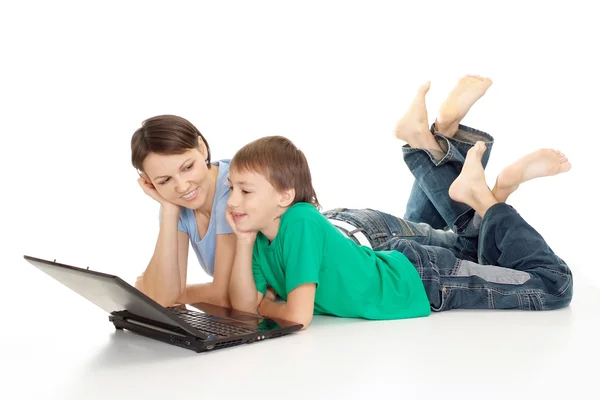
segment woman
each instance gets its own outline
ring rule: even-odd
[[[131,141],[132,163],[140,175],[138,182],[146,194],[160,204],[160,228],[154,253],[145,271],[136,281],[137,288],[165,307],[185,303],[206,302],[229,307],[228,285],[237,242],[225,218],[226,205],[229,195],[229,185],[227,181],[229,169],[229,160],[221,160],[211,163],[209,146],[206,140],[193,124],[181,117],[170,115],[162,115],[147,119],[133,135]],[[204,271],[214,278],[212,283],[187,285],[187,263],[190,242]]]

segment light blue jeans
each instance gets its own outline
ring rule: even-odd
[[[415,178],[404,219],[377,210],[340,208],[323,212],[327,218],[340,220],[349,223],[365,234],[374,250],[395,250],[403,253],[413,264],[422,278],[432,309],[438,311],[460,308],[467,309],[497,309],[550,310],[567,306],[571,301],[573,290],[572,274],[565,262],[554,253],[539,233],[524,220],[513,207],[504,203],[495,204],[487,211],[483,220],[466,204],[456,202],[449,197],[448,188],[460,173],[468,150],[479,140],[485,142],[487,148],[482,161],[486,166],[493,144],[493,138],[484,132],[461,125],[456,137],[449,138],[433,133],[443,151],[439,154],[426,150],[403,146],[404,160]]]

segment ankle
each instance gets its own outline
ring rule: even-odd
[[[459,124],[458,122],[446,123],[444,121],[440,122],[437,118],[434,124],[434,130],[435,134],[440,134],[438,135],[453,137],[458,131]]]
[[[493,195],[490,190],[486,195],[479,198],[477,204],[473,208],[478,215],[483,218],[489,209],[496,204],[500,203]]]

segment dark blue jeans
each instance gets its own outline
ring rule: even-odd
[[[461,125],[456,137],[449,138],[433,133],[444,151],[440,154],[407,146],[403,148],[404,159],[415,178],[405,218],[399,218],[376,210],[366,209],[358,210],[341,208],[323,212],[326,217],[350,223],[364,233],[374,250],[394,250],[402,252],[414,265],[422,279],[433,311],[439,311],[459,308],[468,309],[499,309],[550,310],[567,306],[571,301],[573,289],[572,274],[566,263],[554,253],[539,233],[522,218],[514,208],[504,203],[493,205],[482,220],[468,205],[451,200],[447,191],[460,172],[467,152],[478,139],[484,141],[487,147],[482,164],[487,165],[494,139],[486,133]]]

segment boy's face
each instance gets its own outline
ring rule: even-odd
[[[248,171],[241,172],[230,169],[229,180],[231,188],[231,192],[227,203],[237,230],[243,232],[249,232],[260,231],[265,234],[270,233],[276,234],[279,226],[279,218],[283,213],[289,204],[289,192],[280,193],[272,186],[262,174],[254,172]]]

